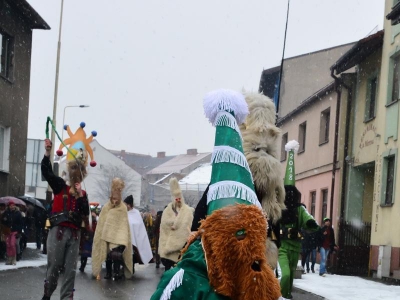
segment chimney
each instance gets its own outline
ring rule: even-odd
[[[165,158],[166,154],[166,152],[157,152],[157,158]]]
[[[120,153],[120,157],[124,160],[126,155],[126,151],[125,150],[121,150]]]
[[[198,154],[197,149],[187,149],[187,155],[197,155]]]

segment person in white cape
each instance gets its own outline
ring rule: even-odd
[[[130,229],[131,237],[133,252],[133,272],[135,272],[134,267],[135,263],[143,264],[147,264],[153,259],[153,255],[150,244],[146,229],[142,218],[140,212],[134,208],[134,200],[132,195],[130,195],[123,201],[127,207],[128,211],[128,217]]]

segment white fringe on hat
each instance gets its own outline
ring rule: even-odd
[[[225,111],[223,111],[218,113],[215,120],[213,124],[214,127],[220,126],[224,126],[229,127],[237,132],[242,140],[243,140],[241,132],[235,118],[229,113]]]
[[[207,194],[207,205],[211,202],[219,199],[234,198],[241,199],[249,202],[255,205],[261,209],[261,205],[257,198],[255,192],[250,188],[244,184],[236,181],[231,181],[228,180],[224,181],[220,181],[210,185],[209,190]]]
[[[238,124],[242,124],[245,120],[246,117],[249,112],[247,104],[244,97],[241,93],[232,90],[224,89],[219,89],[206,94],[203,101],[203,104],[205,115],[213,125],[217,116],[218,112],[225,111],[232,112]]]
[[[240,166],[246,169],[249,173],[251,177],[251,178],[253,182],[252,174],[247,161],[246,158],[242,152],[232,147],[228,146],[215,146],[212,155],[211,162],[214,163],[232,163]]]

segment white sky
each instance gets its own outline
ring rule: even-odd
[[[185,153],[187,148],[197,148],[199,152],[211,152],[214,141],[214,129],[207,121],[203,114],[202,99],[205,93],[218,88],[257,91],[262,70],[279,65],[282,51],[287,2],[282,0],[264,0],[242,1],[237,0],[199,1],[175,0],[171,1],[153,0],[142,1],[132,0],[65,0],[63,19],[59,91],[57,110],[57,128],[61,134],[64,106],[86,104],[91,108],[66,108],[65,121],[75,131],[82,120],[86,122],[86,132],[98,131],[98,142],[106,148],[155,155],[157,151],[166,151],[168,155]],[[382,28],[384,17],[384,0],[338,0],[332,1],[310,0],[292,0],[290,13],[286,51],[286,57],[302,54],[358,40],[364,37],[376,26]],[[53,114],[54,85],[57,45],[61,0],[27,0],[51,26],[51,31],[35,30],[33,39],[28,138],[44,138],[46,117]]]

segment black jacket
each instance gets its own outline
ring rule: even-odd
[[[11,211],[8,207],[4,212],[1,217],[1,220],[2,224],[3,224],[11,229],[11,232],[15,232],[22,233],[23,225],[23,219],[22,215],[20,211],[16,209]]]

